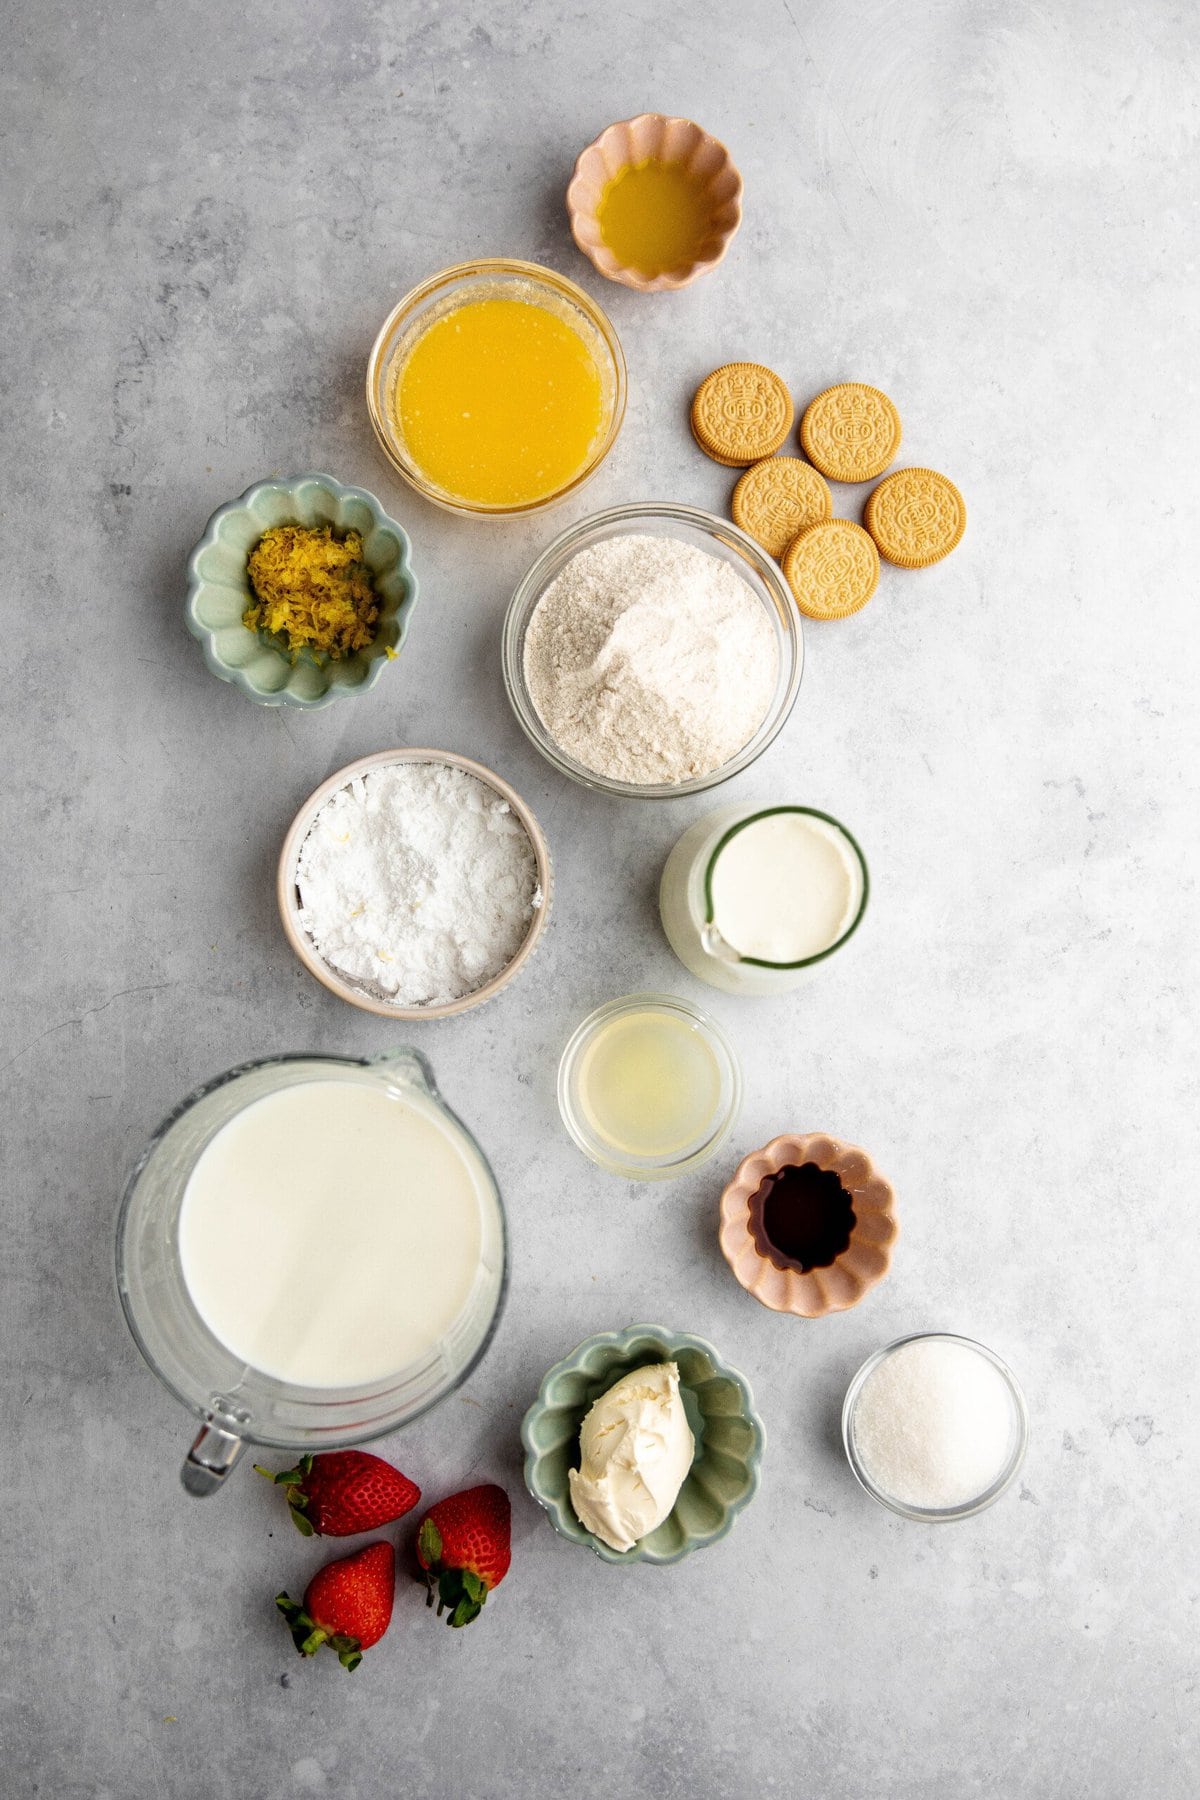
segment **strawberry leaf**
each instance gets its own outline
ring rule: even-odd
[[[276,1485],[282,1485],[286,1487],[299,1486],[307,1475],[311,1472],[312,1462],[311,1454],[302,1457],[297,1467],[275,1473],[261,1465],[253,1464],[255,1471]]]
[[[295,1646],[301,1655],[309,1656],[315,1653],[326,1640],[327,1634],[298,1603],[294,1602],[285,1591],[276,1596],[276,1604],[288,1623]]]
[[[441,1535],[436,1525],[431,1518],[426,1517],[421,1524],[418,1539],[418,1552],[421,1562],[427,1569],[435,1567],[440,1561],[443,1547]]]
[[[448,1625],[459,1627],[468,1623],[478,1616],[487,1597],[487,1585],[471,1570],[451,1569],[442,1572],[438,1580],[438,1615],[449,1612]]]
[[[278,1594],[275,1598],[276,1605],[290,1625],[294,1623],[298,1617],[304,1616],[302,1607],[291,1599],[286,1591]]]
[[[350,1634],[331,1633],[316,1623],[307,1611],[283,1592],[276,1596],[276,1605],[287,1620],[297,1651],[304,1656],[312,1656],[325,1644],[335,1651],[344,1667],[351,1673],[362,1660],[361,1642],[359,1638]]]
[[[453,1628],[459,1628],[472,1622],[479,1614],[482,1609],[482,1600],[474,1600],[464,1595],[459,1601],[450,1615],[447,1622]]]

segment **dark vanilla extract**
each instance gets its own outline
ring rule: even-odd
[[[751,1230],[760,1253],[780,1267],[793,1267],[804,1273],[831,1265],[848,1247],[856,1220],[851,1198],[836,1174],[808,1161],[800,1166],[788,1165],[767,1176],[751,1198],[749,1208]]]

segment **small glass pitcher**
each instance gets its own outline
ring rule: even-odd
[[[660,881],[659,908],[664,932],[677,957],[692,974],[713,987],[735,994],[778,995],[801,986],[853,939],[866,910],[870,886],[867,865],[859,844],[843,824],[828,814],[811,807],[785,804],[772,806],[730,805],[704,816],[685,831],[668,856]],[[719,856],[742,828],[778,813],[798,813],[817,819],[837,833],[858,870],[859,900],[852,919],[836,941],[814,954],[795,962],[774,962],[742,955],[722,937],[713,920],[712,879]]]
[[[278,1449],[315,1451],[362,1442],[407,1424],[443,1399],[463,1382],[482,1356],[498,1323],[507,1282],[507,1234],[503,1206],[491,1167],[468,1130],[442,1100],[427,1060],[405,1047],[367,1060],[292,1054],[239,1065],[192,1093],[163,1123],[143,1153],[125,1189],[117,1224],[116,1271],[119,1297],[132,1335],[151,1370],[202,1425],[181,1469],[183,1484],[190,1494],[204,1496],[218,1489],[247,1442]],[[381,1085],[395,1094],[416,1091],[433,1102],[475,1176],[480,1202],[481,1247],[476,1279],[456,1321],[419,1361],[385,1379],[357,1388],[307,1388],[288,1384],[246,1364],[215,1337],[198,1313],[185,1284],[179,1250],[179,1222],[184,1193],[197,1161],[216,1133],[249,1105],[282,1089],[322,1079]]]

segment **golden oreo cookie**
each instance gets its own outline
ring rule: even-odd
[[[871,599],[879,580],[879,559],[874,540],[860,526],[839,517],[810,526],[795,539],[783,558],[782,569],[801,612],[814,619],[844,618],[860,610]]]
[[[757,463],[740,478],[734,489],[731,502],[732,519],[778,561],[796,536],[809,526],[832,516],[832,496],[824,479],[807,463],[796,457],[774,456]]]
[[[801,445],[812,464],[829,479],[853,483],[873,479],[884,471],[897,454],[901,439],[900,418],[893,403],[877,389],[860,383],[843,383],[824,391],[805,409],[800,428]]]
[[[771,370],[756,363],[732,363],[715,370],[701,383],[692,403],[690,422],[695,441],[710,457],[727,467],[743,467],[775,453],[785,441],[795,416],[792,399],[783,381]]]
[[[927,567],[947,556],[960,542],[966,526],[966,509],[961,493],[947,478],[932,470],[907,467],[887,477],[873,490],[866,503],[864,521],[881,555],[892,563],[909,568]]]

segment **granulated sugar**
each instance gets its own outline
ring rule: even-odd
[[[886,1356],[865,1380],[853,1410],[854,1446],[869,1479],[887,1496],[911,1507],[944,1510],[965,1505],[981,1496],[1004,1471],[1012,1442],[1014,1407],[1007,1385],[992,1361],[968,1344],[933,1338],[910,1341]]]
[[[675,783],[713,771],[729,761],[753,737],[767,713],[775,691],[779,658],[774,628],[760,600],[729,563],[690,544],[666,537],[630,535],[601,540],[576,554],[550,584],[531,617],[524,645],[524,673],[534,705],[550,737],[568,754],[597,774],[636,784]]]
[[[524,828],[501,795],[465,770],[434,763],[399,763],[370,770],[333,795],[319,810],[298,858],[299,921],[322,958],[337,972],[401,1006],[445,1004],[475,991],[499,975],[520,949],[541,900],[534,851]]]

